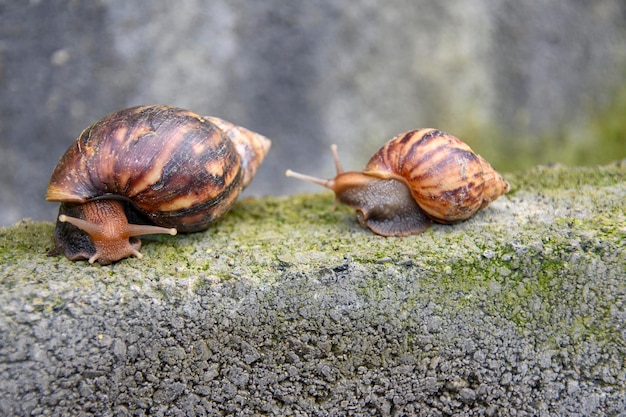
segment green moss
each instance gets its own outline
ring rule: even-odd
[[[23,220],[11,228],[0,228],[0,264],[15,259],[18,255],[22,256],[26,256],[38,253],[44,253],[54,246],[54,241],[52,237],[53,225],[49,223],[39,223],[28,220]]]
[[[622,161],[618,161],[609,165],[597,167],[583,167],[569,168],[563,165],[545,166],[537,166],[525,171],[521,171],[517,173],[504,175],[511,185],[513,194],[519,190],[529,191],[552,190],[558,190],[562,192],[566,190],[571,190],[575,192],[583,191],[587,188],[592,187],[604,187],[618,184],[623,181],[626,174],[626,164]]]

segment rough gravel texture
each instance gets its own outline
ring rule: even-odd
[[[144,260],[130,259],[105,267],[44,256],[51,244],[52,224],[25,221],[0,231],[0,415],[194,416],[198,415],[357,416],[461,415],[476,416],[624,416],[626,408],[626,202],[626,163],[594,168],[542,167],[507,177],[514,190],[466,222],[452,226],[436,225],[420,236],[384,239],[360,228],[349,209],[332,209],[331,194],[245,200],[210,231],[192,235],[157,238],[143,243]]]

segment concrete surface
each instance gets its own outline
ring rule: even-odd
[[[410,416],[500,416],[623,416],[626,404],[626,161],[595,168],[540,167],[506,176],[514,190],[466,222],[453,226],[435,225],[423,234],[407,238],[383,238],[359,227],[353,213],[343,208],[332,209],[331,193],[243,200],[215,227],[204,233],[163,237],[144,242],[142,260],[131,258],[106,267],[45,256],[52,243],[52,223],[25,221],[0,230],[0,415],[196,416],[217,415],[331,416],[342,415]]]

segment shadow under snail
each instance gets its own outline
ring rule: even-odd
[[[89,263],[108,264],[133,255],[141,259],[139,235],[202,231],[227,211],[233,204],[243,189],[249,184],[271,145],[270,140],[256,133],[215,117],[201,116],[190,111],[170,106],[138,106],[117,111],[99,120],[83,131],[62,157],[52,174],[46,195],[46,201],[61,202],[54,235],[56,246],[48,254],[55,256],[63,253],[71,260],[88,259]]]
[[[433,129],[418,129],[400,134],[389,141],[371,158],[362,172],[343,172],[335,145],[331,146],[337,173],[336,177],[328,180],[302,174],[287,170],[287,176],[318,184],[334,191],[338,201],[356,210],[359,223],[381,236],[403,236],[421,233],[429,227],[432,221],[448,224],[466,220],[476,212],[510,190],[510,186],[491,166],[486,160],[472,151],[468,145],[452,135]]]

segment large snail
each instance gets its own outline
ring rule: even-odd
[[[190,111],[170,106],[140,106],[117,111],[101,119],[83,131],[62,157],[52,174],[46,195],[48,201],[61,202],[54,235],[57,246],[50,251],[51,255],[65,254],[70,260],[87,259],[91,263],[107,264],[133,255],[141,259],[139,235],[202,231],[230,208],[244,187],[249,184],[271,145],[270,140],[256,133],[217,118],[201,116]]]
[[[510,186],[481,156],[474,153],[470,147],[454,136],[434,129],[418,129],[401,134],[388,141],[368,162],[363,172],[343,172],[335,146],[331,147],[338,176],[327,180],[301,174],[288,170],[285,175],[321,185],[334,191],[338,201],[357,210],[357,218],[360,224],[383,236],[403,236],[420,233],[430,226],[431,221],[447,224],[458,222],[467,219],[480,209],[509,191]]]

